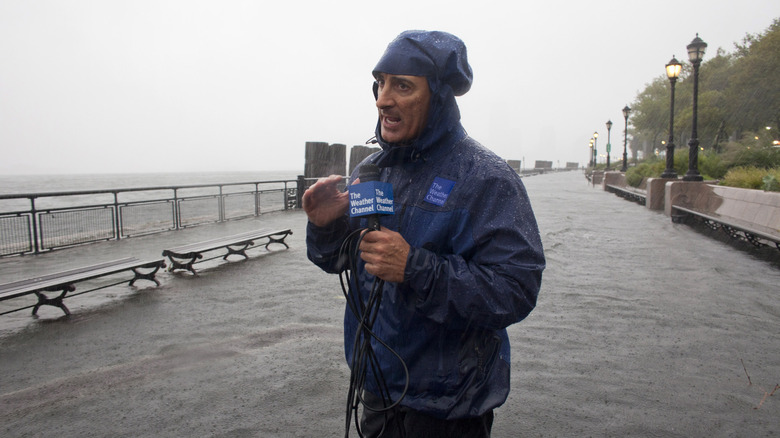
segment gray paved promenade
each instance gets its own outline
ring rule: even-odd
[[[336,276],[326,275],[305,260],[305,214],[294,212],[58,251],[38,256],[0,259],[0,277],[5,281],[124,256],[155,257],[167,246],[268,226],[291,226],[290,250],[254,251],[250,260],[230,263],[209,262],[198,276],[161,274],[162,287],[115,287],[66,300],[74,315],[65,318],[58,309],[44,308],[37,320],[26,311],[0,316],[0,437],[327,437],[344,435],[344,402],[348,373],[343,359],[341,323],[344,303]],[[540,225],[549,263],[537,308],[526,321],[509,328],[512,345],[512,391],[506,404],[497,410],[494,437],[626,436],[775,436],[780,434],[780,389],[771,397],[763,397],[780,382],[780,270],[657,214],[588,185],[580,172],[525,178]]]

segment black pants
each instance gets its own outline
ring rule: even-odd
[[[379,413],[364,409],[361,421],[361,432],[365,438],[455,438],[459,437],[478,438],[489,438],[494,417],[492,409],[479,417],[450,420],[443,420],[432,417],[402,406],[391,411]],[[365,398],[369,405],[377,406],[381,403],[377,397],[371,394],[364,393]],[[378,404],[370,403],[373,401]]]

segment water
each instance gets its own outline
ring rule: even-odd
[[[777,393],[756,410],[766,391],[770,393],[780,377],[780,300],[780,267],[706,236],[685,225],[672,223],[669,217],[590,186],[580,173],[530,177],[524,180],[537,215],[548,262],[537,308],[526,321],[509,328],[513,346],[513,389],[508,403],[527,405],[505,430],[518,431],[515,436],[762,436],[776,433],[780,402]]]
[[[291,170],[279,171],[235,172],[200,172],[178,173],[137,173],[115,174],[91,174],[29,175],[0,176],[0,195],[9,194],[94,190],[163,186],[207,184],[280,180],[293,180],[303,172]]]
[[[537,307],[524,322],[508,327],[512,348],[512,387],[507,403],[496,411],[494,437],[632,436],[684,437],[737,436],[767,436],[777,434],[780,393],[764,398],[780,380],[780,299],[780,268],[648,209],[589,185],[581,173],[573,172],[523,178],[537,217],[548,261]],[[324,274],[305,259],[305,214],[295,211],[247,220],[92,245],[37,256],[0,259],[0,273],[33,269],[36,264],[90,256],[107,259],[114,248],[126,256],[150,249],[157,255],[168,239],[200,240],[241,227],[290,225],[296,233],[287,239],[291,249],[201,271],[199,277],[161,275],[162,287],[137,290],[121,287],[73,298],[68,304],[75,314],[68,320],[52,309],[38,321],[23,312],[7,315],[7,324],[0,324],[0,418],[6,435],[175,436],[235,436],[343,436],[344,403],[348,374],[343,357],[342,323],[344,302],[335,276]]]

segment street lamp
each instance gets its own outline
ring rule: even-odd
[[[611,136],[611,128],[613,123],[609,119],[606,123],[606,124],[608,131],[608,142],[606,147],[607,153],[607,165],[606,170],[610,170],[610,162],[611,144],[610,140]]]
[[[591,167],[595,169],[595,164],[593,159],[594,155],[593,150],[593,138],[591,138],[589,142],[589,149],[590,147],[589,155],[590,153],[589,162]]]
[[[698,170],[698,154],[699,144],[697,132],[698,91],[698,82],[699,68],[703,58],[707,45],[704,41],[700,39],[697,33],[695,38],[687,47],[689,59],[693,66],[693,73],[694,77],[693,90],[692,125],[692,134],[689,143],[689,170],[683,178],[684,181],[702,181],[703,179]]]
[[[673,129],[674,121],[674,111],[675,89],[675,85],[680,73],[682,66],[674,56],[673,57],[666,66],[666,72],[671,84],[670,122],[669,123],[669,139],[666,148],[666,170],[660,175],[663,178],[677,179],[677,174],[674,168],[674,154],[675,150]]]
[[[623,163],[621,171],[626,173],[627,169],[627,123],[628,117],[631,111],[627,104],[622,111],[624,116],[625,122],[624,140]]]
[[[594,141],[594,163],[597,163],[597,146],[598,132],[594,132],[594,137],[593,135]]]

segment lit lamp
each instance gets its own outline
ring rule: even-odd
[[[594,143],[594,163],[598,164],[597,163],[597,144],[598,132],[594,132],[594,137],[593,135]]]
[[[699,144],[697,132],[698,92],[698,82],[699,68],[705,53],[707,45],[704,41],[700,39],[697,33],[695,38],[687,47],[689,59],[693,66],[693,96],[692,119],[692,134],[689,143],[689,168],[682,180],[689,181],[702,181],[703,179],[698,170],[698,156]]]
[[[626,105],[622,111],[625,120],[624,143],[623,159],[623,163],[621,171],[626,173],[627,169],[627,122],[631,109]]]
[[[609,119],[606,123],[606,124],[608,131],[608,142],[606,147],[607,153],[607,165],[606,170],[610,170],[610,162],[611,144],[610,140],[611,136],[611,128],[613,123]]]
[[[671,94],[669,132],[669,139],[666,145],[666,169],[661,175],[662,178],[676,179],[677,175],[674,166],[674,154],[675,150],[673,129],[674,119],[675,85],[681,71],[682,66],[674,56],[673,57],[666,66],[666,73],[671,85]]]

